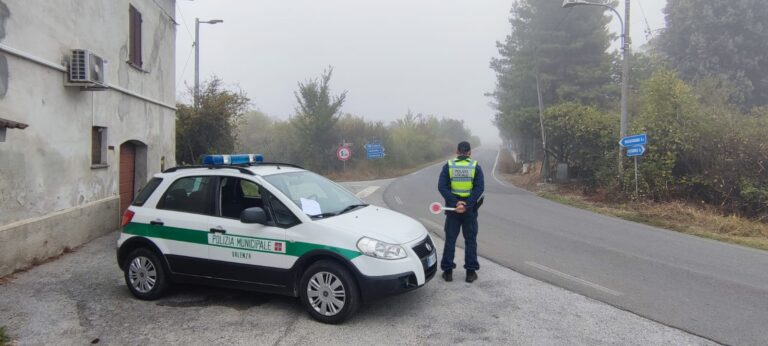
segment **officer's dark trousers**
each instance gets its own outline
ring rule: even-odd
[[[465,245],[465,263],[464,268],[468,270],[479,270],[479,264],[477,258],[477,236],[478,232],[477,213],[468,211],[462,214],[451,212],[446,213],[446,217],[444,229],[445,233],[445,243],[441,265],[441,270],[453,270],[456,266],[454,261],[456,241],[461,230],[464,237]]]

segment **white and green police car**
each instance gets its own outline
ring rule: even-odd
[[[123,216],[121,233],[117,243],[117,261],[124,273],[126,284],[135,297],[149,300],[159,298],[171,283],[202,283],[299,297],[313,318],[326,323],[339,323],[355,312],[361,302],[418,288],[431,279],[437,270],[434,245],[425,228],[414,219],[384,208],[365,204],[354,195],[335,183],[312,172],[287,164],[263,163],[260,155],[211,155],[204,158],[204,166],[172,168],[154,176],[140,192]]]

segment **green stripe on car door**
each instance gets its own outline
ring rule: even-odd
[[[131,222],[123,228],[123,233],[154,238],[158,238],[198,244],[225,247],[230,246],[222,246],[209,243],[208,232],[205,231],[146,224]],[[316,250],[325,250],[337,253],[347,259],[351,260],[361,255],[358,251],[312,243],[300,242],[289,242],[282,240],[252,237],[232,234],[228,234],[230,236],[280,242],[285,244],[285,253],[270,251],[260,251],[247,248],[233,247],[242,250],[300,257],[308,252]]]

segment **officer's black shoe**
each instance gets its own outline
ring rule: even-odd
[[[453,281],[452,275],[452,271],[450,270],[443,271],[442,276],[442,277],[446,282],[450,282]]]
[[[478,279],[478,277],[475,270],[467,270],[466,278],[466,282],[471,283],[476,280]]]

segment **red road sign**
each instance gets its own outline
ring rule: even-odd
[[[342,161],[346,161],[350,159],[352,155],[351,149],[349,147],[345,146],[340,146],[337,150],[336,155],[338,159]]]

